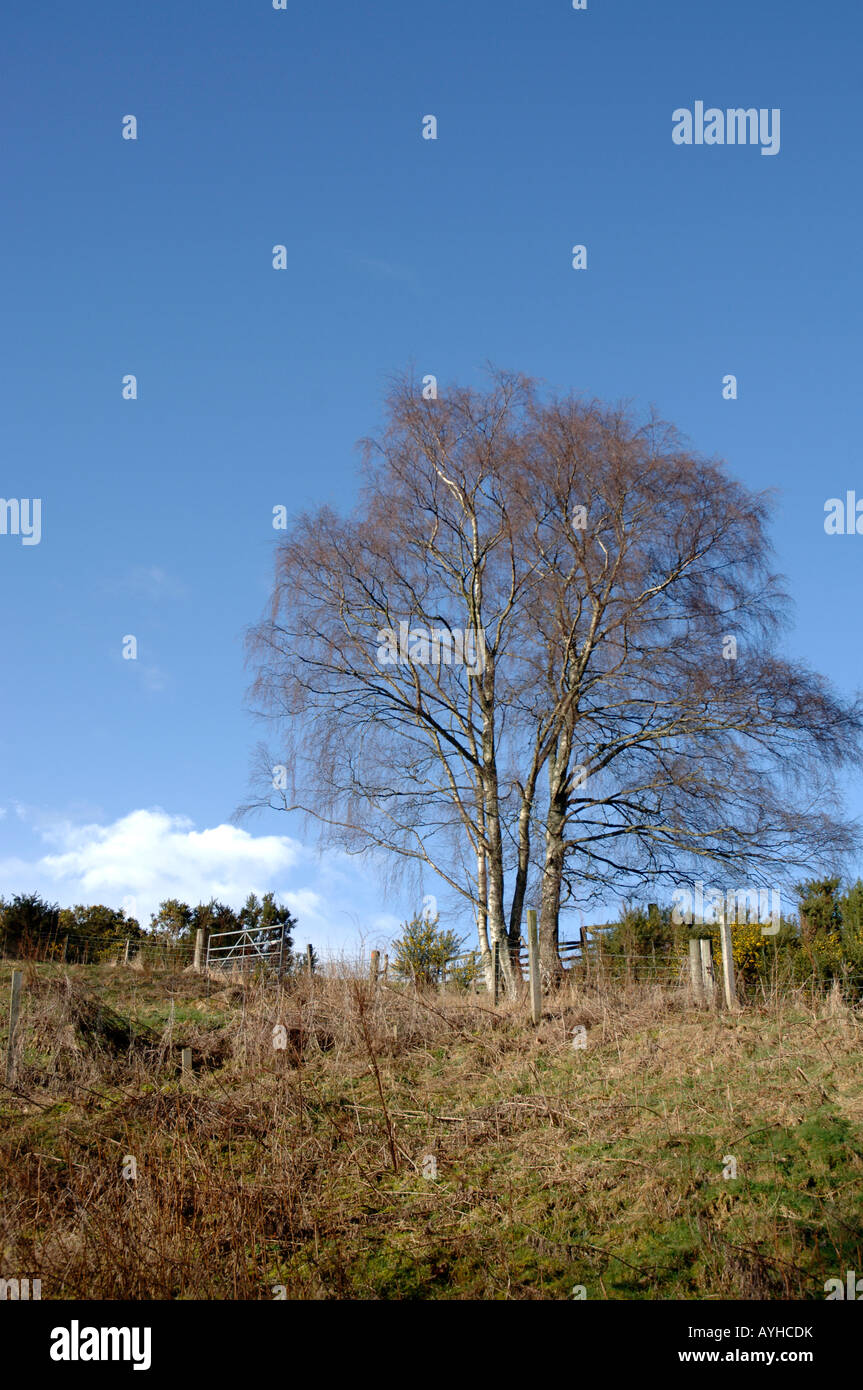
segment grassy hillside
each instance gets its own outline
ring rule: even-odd
[[[863,1266],[863,1070],[860,1065],[861,1017],[836,994],[783,996],[734,1014],[695,1009],[679,990],[647,985],[574,991],[546,1001],[544,1022],[533,1029],[524,1006],[411,993],[345,978],[304,980],[287,991],[109,967],[26,966],[16,1090],[0,1089],[0,1275],[41,1278],[43,1298],[238,1299],[305,1298],[571,1298],[579,1285],[589,1299],[823,1298],[826,1279]],[[6,1025],[11,965],[0,965],[0,1017]],[[195,1072],[182,1079],[178,1060],[184,1046],[192,1047]],[[273,1047],[273,1024],[285,1024],[285,1049]],[[572,1046],[575,1026],[586,1027],[586,1048]]]

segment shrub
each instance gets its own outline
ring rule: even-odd
[[[393,943],[392,973],[396,979],[414,983],[420,988],[436,986],[439,982],[446,962],[458,954],[465,943],[452,930],[443,930],[439,925],[439,916],[416,915],[409,921],[402,924],[402,936]],[[460,967],[456,967],[452,974],[456,975]],[[469,965],[464,969],[469,971]]]

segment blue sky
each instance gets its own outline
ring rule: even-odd
[[[1,495],[43,499],[41,543],[0,534],[5,670],[0,701],[0,894],[38,889],[59,902],[133,900],[143,920],[161,896],[223,896],[238,904],[249,887],[277,890],[301,916],[298,939],[330,947],[386,937],[416,900],[382,892],[372,870],[332,854],[319,861],[300,824],[274,812],[237,828],[227,823],[245,793],[252,749],[261,732],[244,708],[243,632],[266,602],[274,542],[272,507],[349,506],[356,484],[355,440],[375,430],[388,375],[410,363],[445,380],[479,380],[486,360],[593,394],[651,404],[753,487],[778,489],[775,550],[798,608],[787,645],[848,692],[859,683],[858,591],[863,538],[824,535],[824,501],[863,485],[860,457],[860,10],[845,3],[641,3],[592,0],[578,13],[567,0],[347,3],[169,0],[127,7],[91,0],[83,5],[15,5],[3,15],[3,462]],[[671,138],[673,109],[705,105],[781,108],[781,152],[765,158],[757,147],[676,147]],[[572,244],[588,246],[588,270],[571,269]],[[722,400],[724,374],[738,376],[739,399]],[[124,635],[138,637],[139,660],[122,660]],[[288,270],[272,270],[272,246],[287,246]],[[438,117],[438,140],[420,138],[425,114]],[[138,140],[121,139],[124,115],[138,117]],[[137,375],[138,400],[121,399],[125,374]],[[860,786],[849,786],[850,810],[863,811]]]

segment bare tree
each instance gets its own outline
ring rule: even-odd
[[[722,466],[688,451],[673,428],[652,417],[640,424],[625,410],[568,398],[537,407],[520,515],[532,519],[521,539],[543,571],[528,620],[537,642],[536,677],[547,681],[547,708],[566,706],[547,765],[548,797],[539,826],[544,839],[540,932],[543,968],[559,971],[558,926],[562,895],[582,900],[664,881],[681,884],[706,867],[745,875],[750,883],[786,881],[795,867],[845,855],[857,845],[857,830],[839,817],[834,774],[861,761],[861,706],[833,695],[822,678],[776,653],[775,644],[789,603],[769,565],[768,501],[729,477]]]
[[[512,751],[525,732],[513,683],[532,676],[513,659],[500,689],[500,660],[520,633],[518,615],[534,577],[534,563],[517,552],[508,508],[509,480],[526,469],[523,448],[533,387],[518,375],[498,374],[487,394],[456,389],[443,401],[424,401],[410,380],[397,383],[389,398],[389,425],[381,440],[364,444],[365,485],[357,514],[346,522],[327,510],[298,518],[279,549],[275,590],[268,613],[249,637],[256,673],[254,705],[280,721],[281,762],[292,774],[282,804],[319,819],[327,837],[356,852],[386,851],[432,869],[474,908],[483,958],[489,968],[492,943],[517,945],[522,905],[514,902],[507,922],[505,895],[511,840],[506,824],[517,790],[501,769],[523,760]],[[530,807],[520,822],[521,848],[516,878],[527,879]],[[533,787],[543,757],[543,731],[532,726],[527,733],[535,748],[528,784]],[[503,973],[511,986],[517,973],[517,950],[502,951]],[[274,761],[264,749],[260,766],[263,790]]]
[[[509,987],[518,979],[517,950],[531,872],[540,884],[543,967],[557,971],[560,905],[643,882],[682,881],[699,862],[776,875],[780,862],[804,869],[819,855],[852,846],[855,831],[831,811],[836,770],[861,758],[861,708],[838,700],[819,678],[774,651],[786,599],[768,567],[767,502],[730,478],[722,466],[686,450],[673,429],[652,418],[640,424],[625,410],[573,398],[542,400],[528,378],[496,371],[486,392],[458,388],[427,402],[409,377],[396,382],[389,396],[387,426],[379,440],[364,442],[364,488],[353,516],[343,520],[327,509],[298,518],[279,547],[272,603],[249,637],[254,708],[277,723],[278,755],[261,748],[256,805],[279,803],[316,819],[325,842],[436,873],[473,908],[486,970],[497,941]],[[818,788],[818,805],[800,804],[806,782]]]

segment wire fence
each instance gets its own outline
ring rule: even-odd
[[[364,978],[394,986],[433,988],[448,992],[484,995],[489,992],[489,977],[479,950],[467,951],[449,958],[420,982],[402,976],[384,952],[362,948],[318,955],[309,945],[304,952],[295,951],[276,928],[264,942],[247,939],[249,933],[213,933],[209,943],[205,937],[200,965],[212,976],[267,974],[280,979],[311,972],[325,977]],[[173,941],[145,936],[93,935],[58,931],[23,933],[12,942],[0,935],[0,960],[54,964],[127,966],[176,973],[191,967],[195,961],[195,940]],[[584,928],[579,939],[558,943],[563,976],[541,967],[542,990],[566,981],[593,986],[624,982],[676,986],[688,981],[689,960],[678,949],[659,946],[640,952],[622,949],[607,937],[614,926]],[[849,997],[863,996],[863,973],[858,962],[848,960],[824,977],[814,964],[803,980],[797,969],[792,980],[820,990],[838,984]],[[766,983],[771,989],[792,982],[791,962],[777,956],[764,962],[754,983],[740,980],[744,990]],[[518,971],[525,986],[529,978],[528,948],[522,941],[518,956]],[[498,969],[498,987],[504,986]]]
[[[683,964],[681,957],[671,950],[654,949],[638,953],[615,948],[606,941],[605,934],[615,931],[614,925],[584,928],[578,940],[558,942],[558,954],[565,977],[586,981],[597,977],[675,983],[680,980]],[[476,993],[486,992],[488,988],[487,976],[479,951],[461,953],[448,959],[441,972],[441,984],[467,988]],[[527,945],[522,939],[517,957],[520,973],[525,982],[529,977],[529,957]],[[557,971],[543,970],[543,984],[548,987]]]
[[[82,934],[57,932],[41,933],[25,932],[13,942],[0,937],[0,958],[10,960],[84,965],[91,964],[144,964],[156,967],[181,969],[192,962],[194,955],[194,942],[171,942],[163,939],[114,935],[95,936]]]

